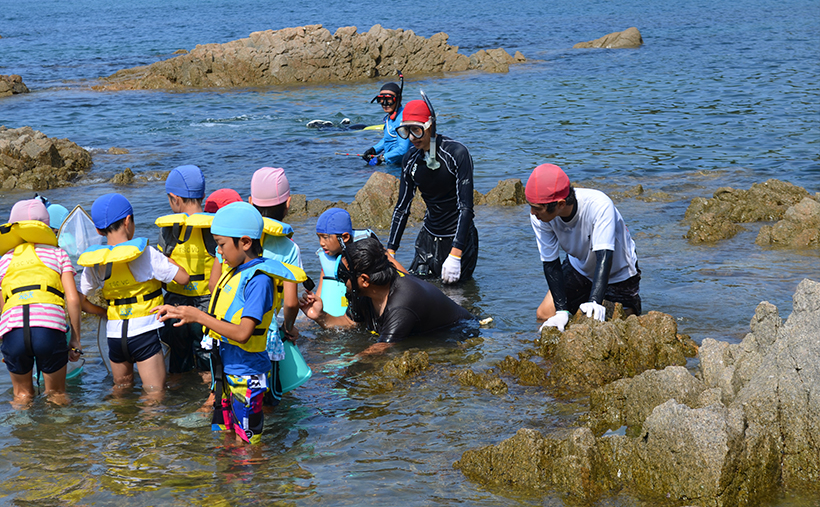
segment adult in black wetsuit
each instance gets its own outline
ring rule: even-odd
[[[321,299],[309,291],[300,302],[303,313],[323,327],[352,327],[362,322],[366,328],[379,334],[379,344],[367,350],[365,354],[374,353],[387,347],[389,343],[400,341],[411,335],[442,330],[474,317],[466,310],[454,302],[433,285],[415,277],[398,272],[388,260],[381,243],[376,238],[366,238],[346,246],[338,274],[340,280],[344,280],[354,294],[349,294],[349,304],[347,312],[343,316],[335,317],[324,312]]]
[[[398,135],[410,139],[413,146],[403,158],[398,200],[393,215],[387,247],[390,254],[394,255],[399,246],[408,217],[415,190],[419,189],[427,207],[422,227],[415,244],[415,256],[409,271],[420,276],[440,276],[445,283],[451,283],[470,278],[475,268],[478,250],[478,234],[473,222],[473,162],[468,150],[463,144],[435,132],[435,114],[427,98],[422,94],[426,100],[415,100],[408,103],[404,110],[402,125],[397,130]]]

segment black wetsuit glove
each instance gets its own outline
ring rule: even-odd
[[[591,290],[589,300],[599,304],[602,304],[608,284],[614,253],[612,250],[600,250],[595,251],[596,257],[596,269],[593,277],[593,281]]]
[[[556,312],[561,311],[568,311],[568,304],[564,281],[563,273],[560,259],[556,259],[552,261],[544,261],[543,266],[544,274],[553,298],[554,305]]]
[[[369,147],[362,155],[362,159],[367,162],[369,162],[372,157],[376,156],[377,152],[376,151],[373,147]]]

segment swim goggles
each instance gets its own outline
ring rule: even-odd
[[[396,128],[396,132],[398,136],[404,139],[408,139],[411,135],[415,139],[419,139],[424,136],[424,131],[432,125],[433,121],[432,119],[421,125],[417,124],[402,125]]]
[[[380,94],[375,97],[376,102],[383,106],[388,106],[392,105],[396,103],[396,96],[389,94]]]

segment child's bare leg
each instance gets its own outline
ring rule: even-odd
[[[119,363],[111,362],[111,368],[115,386],[129,386],[134,384],[134,375],[133,364],[129,362],[125,362]]]
[[[27,373],[21,374],[10,373],[13,389],[13,396],[12,405],[16,408],[25,408],[25,406],[31,403],[35,395],[32,374],[31,370]]]
[[[165,387],[166,373],[164,358],[162,354],[158,353],[143,361],[137,363],[139,374],[143,384],[143,388],[148,392],[164,391]]]
[[[57,371],[52,373],[43,373],[45,388],[45,393],[51,402],[61,405],[67,404],[68,400],[65,394],[66,392],[66,379],[67,365]]]

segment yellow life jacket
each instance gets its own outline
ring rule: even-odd
[[[188,285],[181,285],[175,282],[169,282],[166,286],[166,291],[186,296],[201,296],[210,294],[208,282],[213,265],[216,246],[212,244],[210,249],[206,243],[212,241],[209,230],[214,214],[197,213],[190,215],[183,213],[179,213],[160,217],[154,223],[169,233],[170,237],[166,242],[166,246],[161,251],[182,267],[191,276]]]
[[[298,283],[307,279],[306,275],[302,269],[270,259],[263,259],[263,261],[240,271],[233,268],[226,273],[222,275],[211,298],[209,313],[218,319],[240,325],[245,302],[244,291],[247,284],[255,275],[262,273],[272,278],[274,282],[288,281]],[[263,316],[262,322],[256,325],[249,340],[244,343],[238,343],[224,337],[212,330],[207,330],[209,336],[217,340],[221,340],[238,347],[248,352],[262,352],[266,350],[268,330],[271,324],[277,305],[277,297],[281,307],[281,295],[277,295],[278,291],[274,290],[274,304]]]
[[[45,223],[34,220],[16,222],[0,226],[0,254],[4,254],[10,250],[15,250],[2,282],[2,293],[4,300],[4,310],[14,307],[32,304],[52,304],[65,307],[64,292],[60,274],[43,263],[38,256],[35,249],[35,243],[57,246],[57,239],[52,229]]]
[[[111,320],[127,320],[132,318],[152,315],[151,309],[164,303],[162,292],[162,285],[160,281],[153,279],[143,282],[137,282],[128,267],[128,263],[138,258],[148,246],[148,240],[144,238],[136,238],[113,246],[103,245],[93,246],[80,255],[78,264],[96,269],[101,266],[105,266],[104,286],[102,292],[108,303],[107,318]],[[123,335],[127,334],[127,325],[123,325]]]

